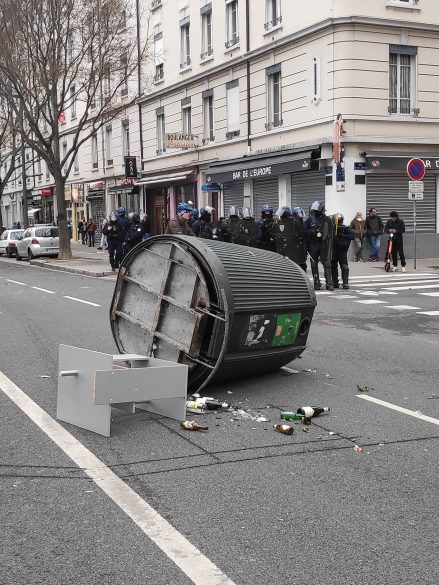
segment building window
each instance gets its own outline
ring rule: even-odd
[[[130,155],[130,135],[129,120],[123,120],[122,123],[122,152],[124,157]]]
[[[165,118],[164,113],[165,112],[161,111],[157,113],[156,123],[157,145],[157,154],[161,154],[166,151],[166,147],[165,124]]]
[[[98,137],[96,133],[92,135],[91,140],[91,144],[92,164],[92,168],[94,169],[98,169]]]
[[[212,11],[211,4],[205,8],[210,8],[206,11],[202,12],[201,16],[202,36],[202,51],[200,56],[202,61],[213,54],[212,35]]]
[[[415,73],[417,48],[416,47],[391,45],[389,57],[389,114],[406,114],[417,113],[415,106],[416,80],[416,71]]]
[[[121,55],[120,62],[120,67],[121,87],[121,96],[128,96],[128,55],[126,52]]]
[[[79,162],[78,153],[76,153],[74,160],[74,173],[77,174],[79,173]]]
[[[405,7],[409,8],[418,7],[419,1],[420,0],[388,0],[387,2],[387,6],[402,7],[406,8]]]
[[[154,55],[155,71],[154,82],[157,83],[162,80],[163,80],[164,76],[163,51],[163,34],[160,30],[161,24],[155,26],[154,45]]]
[[[50,173],[48,164],[46,162],[46,170],[45,175],[47,181],[50,177]]]
[[[180,26],[181,53],[180,62],[180,67],[181,69],[189,67],[191,63],[190,52],[190,24],[184,20],[185,24]]]
[[[39,157],[37,157],[36,162],[36,171],[38,179],[38,182],[42,182],[42,169],[41,158]]]
[[[183,106],[182,111],[182,130],[184,134],[192,134],[192,121],[191,104]]]
[[[264,27],[266,31],[267,31],[277,26],[282,23],[281,8],[281,0],[266,0],[266,19]]]
[[[240,135],[240,102],[239,83],[237,79],[228,83],[226,87],[227,89],[227,129],[226,138],[229,139]]]
[[[206,144],[215,140],[214,133],[214,101],[213,94],[211,91],[210,94],[203,97],[203,119],[204,133],[203,144]]]
[[[283,122],[282,120],[281,103],[281,74],[280,65],[274,65],[274,66],[267,68],[267,118],[266,129],[269,130],[273,128],[281,126]]]
[[[238,21],[238,0],[226,0],[226,41],[225,45],[227,49],[235,45],[239,42]]]
[[[71,114],[71,118],[72,120],[76,118],[76,92],[75,87],[73,84],[70,88],[70,100]]]
[[[321,72],[320,57],[314,57],[312,63],[312,97],[311,99],[312,103],[317,104],[321,101]]]
[[[68,146],[66,141],[62,143],[62,157],[64,162],[63,169],[64,174],[68,173],[67,172],[67,163],[66,159],[67,155],[67,150]]]
[[[111,125],[107,125],[105,129],[105,145],[106,161],[106,165],[108,166],[112,166],[113,164],[112,147],[112,127]]]

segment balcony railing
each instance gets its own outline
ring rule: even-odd
[[[240,136],[240,130],[234,130],[236,131],[231,131],[226,133],[226,139],[229,140],[230,140],[236,137]]]
[[[162,4],[162,0],[152,0],[151,5],[151,9],[154,9],[158,7]]]
[[[210,136],[202,139],[202,146],[207,145],[214,142],[215,141],[215,137],[212,133]]]
[[[226,49],[228,49],[239,43],[239,36],[235,33],[230,39],[226,41],[225,45]]]
[[[202,61],[213,55],[213,48],[210,47],[205,51],[200,54],[200,57],[201,61]]]
[[[282,16],[278,16],[272,20],[265,23],[264,26],[265,30],[267,31],[282,23]]]
[[[191,64],[191,58],[189,57],[187,57],[186,60],[181,62],[180,65],[180,69],[184,69],[190,66]]]
[[[164,72],[163,70],[159,70],[161,71],[157,72],[153,79],[154,83],[158,83],[164,79]]]

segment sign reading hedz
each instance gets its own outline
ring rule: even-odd
[[[192,134],[180,133],[166,133],[167,143],[167,149],[178,148],[184,148],[182,149],[191,148],[196,148],[196,136]]]

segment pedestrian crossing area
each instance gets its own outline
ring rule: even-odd
[[[323,296],[335,301],[348,301],[359,305],[385,308],[391,310],[393,314],[410,313],[432,317],[439,317],[439,305],[436,301],[439,297],[439,273],[422,272],[420,273],[407,273],[403,275],[394,273],[370,276],[357,276],[349,279],[350,289],[345,291],[341,288],[334,291],[316,291],[317,296]],[[407,301],[408,294],[413,304],[405,304],[398,301],[398,297],[405,296],[404,300]],[[433,306],[422,306],[426,304],[431,305],[433,300]]]

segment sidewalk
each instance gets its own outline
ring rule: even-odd
[[[112,276],[116,278],[116,274],[112,272],[109,260],[108,252],[104,250],[101,251],[97,250],[97,246],[93,247],[89,247],[76,242],[72,240],[71,245],[73,259],[69,260],[60,260],[52,258],[40,258],[30,261],[30,264],[50,269],[96,277]]]
[[[35,260],[31,260],[30,264],[47,268],[90,276],[98,277],[111,276],[115,277],[117,273],[112,272],[107,251],[99,251],[96,247],[92,248],[73,241],[71,241],[71,246],[74,259],[65,261],[51,258],[40,258]],[[384,262],[361,262],[355,263],[351,261],[349,265],[351,277],[360,276],[368,276],[373,277],[379,274],[384,274]],[[435,271],[439,271],[439,258],[417,259],[417,269],[413,270],[413,259],[407,259],[407,274],[412,274]],[[308,266],[308,274],[310,273]]]

